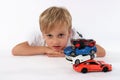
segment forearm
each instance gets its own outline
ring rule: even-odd
[[[27,42],[23,43],[22,45],[20,44],[16,45],[12,50],[12,54],[16,56],[25,56],[36,55],[45,54],[45,47],[40,46],[36,46],[32,47],[34,46],[29,46]]]

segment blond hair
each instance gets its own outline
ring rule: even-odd
[[[43,32],[47,33],[48,32],[54,28],[55,28],[57,24],[63,25],[67,25],[65,26],[69,28],[67,29],[71,29],[72,23],[72,18],[69,12],[66,8],[61,7],[57,7],[53,6],[54,7],[51,7],[47,9],[41,14],[39,18],[40,30]]]

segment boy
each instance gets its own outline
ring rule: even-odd
[[[51,7],[47,9],[40,15],[39,21],[40,27],[40,28],[42,35],[42,36],[38,34],[36,35],[38,36],[34,36],[34,38],[29,41],[24,42],[17,45],[12,49],[12,54],[16,56],[24,56],[33,55],[44,54],[48,56],[55,57],[59,57],[64,56],[64,55],[63,51],[65,47],[70,45],[70,39],[71,39],[77,36],[77,35],[76,31],[72,29],[72,18],[68,10],[64,8],[60,7]],[[101,46],[97,45],[96,44],[97,50],[97,56],[101,57],[105,56],[105,51]]]

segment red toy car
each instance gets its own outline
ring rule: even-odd
[[[91,39],[72,39],[71,42],[75,47],[76,48],[84,48],[86,46],[92,47],[95,46],[96,42],[95,40]]]
[[[101,71],[105,72],[113,70],[112,69],[112,65],[110,64],[108,64],[103,61],[89,60],[86,61],[81,63],[77,65],[73,65],[73,68],[75,71],[85,73],[95,71]]]

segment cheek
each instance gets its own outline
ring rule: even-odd
[[[61,41],[62,43],[62,44],[66,45],[68,43],[68,39],[70,38],[66,38]]]
[[[52,43],[52,41],[48,39],[46,40],[45,41],[47,45],[51,45]]]
[[[67,41],[70,37],[70,33],[69,33],[66,38]]]

